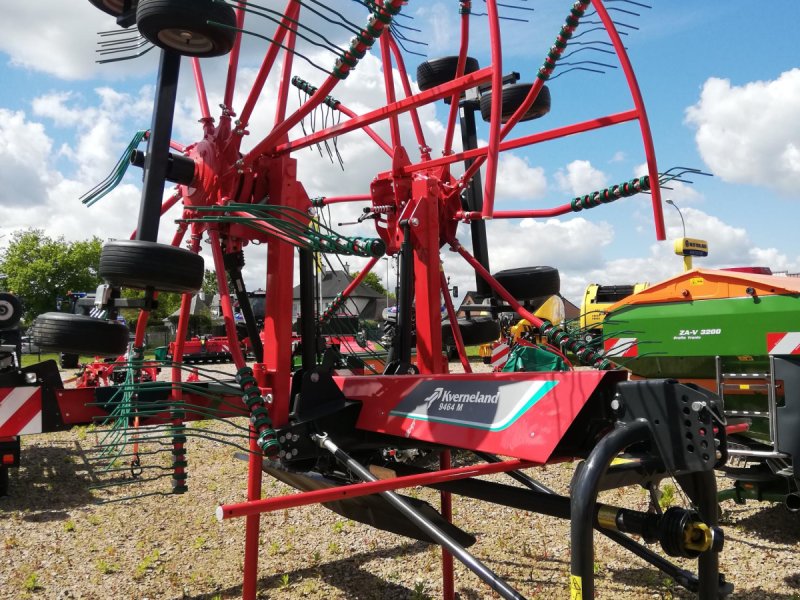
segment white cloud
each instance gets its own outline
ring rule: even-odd
[[[766,186],[790,197],[800,197],[800,181],[800,69],[796,68],[781,74],[776,80],[751,82],[741,86],[735,86],[727,79],[711,78],[706,81],[697,104],[688,108],[685,121],[696,128],[696,142],[702,158],[712,171],[725,181]]]
[[[496,196],[498,200],[528,200],[541,198],[546,194],[547,181],[542,167],[531,167],[527,158],[518,156],[511,153],[503,153],[500,157],[498,169]]]
[[[568,164],[565,170],[561,169],[555,173],[555,178],[557,183],[561,189],[575,196],[579,196],[607,187],[608,177],[601,171],[592,166],[591,162],[586,160],[575,160]]]
[[[0,205],[4,212],[13,206],[27,206],[29,210],[34,206],[41,204],[46,194],[48,186],[59,178],[45,167],[54,144],[42,124],[29,121],[24,113],[19,111],[12,112],[0,107]],[[0,219],[1,224],[6,219]]]

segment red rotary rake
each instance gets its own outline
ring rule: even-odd
[[[187,491],[186,419],[248,415],[249,473],[247,501],[218,508],[220,519],[246,518],[243,597],[256,598],[259,514],[320,501],[355,520],[443,546],[443,596],[454,598],[452,557],[459,559],[504,599],[522,596],[464,548],[475,539],[450,522],[453,493],[571,520],[571,598],[594,598],[593,532],[594,528],[706,599],[731,591],[717,571],[723,532],[718,528],[713,468],[725,461],[725,424],[713,394],[668,380],[630,382],[602,354],[557,325],[533,316],[536,299],[557,292],[557,283],[534,267],[490,274],[485,225],[493,220],[552,217],[585,210],[642,192],[650,193],[657,239],[665,239],[659,185],[676,175],[659,174],[642,97],[617,28],[602,0],[580,0],[564,8],[563,23],[529,84],[504,73],[501,4],[487,0],[485,18],[477,20],[469,0],[458,3],[459,55],[425,61],[416,73],[420,92],[413,89],[402,51],[411,27],[402,23],[405,0],[364,0],[337,10],[313,0],[288,0],[282,11],[245,1],[193,0],[90,0],[142,37],[104,46],[110,60],[160,47],[161,57],[154,111],[145,154],[130,148],[127,156],[145,172],[137,230],[131,240],[106,243],[99,271],[108,284],[97,295],[111,320],[119,308],[121,287],[145,290],[130,360],[134,393],[118,401],[102,388],[63,390],[45,366],[6,378],[5,386],[40,386],[51,429],[111,416],[130,434],[125,443],[163,440],[172,456],[173,493]],[[546,209],[495,210],[499,163],[503,153],[628,123],[638,124],[647,174]],[[181,363],[172,363],[170,384],[141,381],[142,346],[147,319],[160,291],[184,294],[173,356],[182,357],[191,297],[201,286],[204,269],[200,241],[209,242],[230,350],[237,368],[236,382],[185,381]],[[319,329],[385,254],[399,259],[398,325],[383,373],[353,376],[330,352],[320,353]],[[546,130],[523,130],[550,110],[549,81],[572,69],[592,70],[598,63],[565,61],[581,32],[596,31],[623,71],[633,108]],[[536,328],[550,351],[570,353],[590,369],[558,372],[472,374],[463,346],[497,338],[496,314],[514,310]],[[341,159],[337,138],[366,134],[386,161],[367,189],[341,197],[310,198],[297,174],[302,150],[316,146]],[[37,323],[39,345],[112,354],[124,351],[127,340],[116,321],[44,314]],[[456,319],[439,253],[447,245],[475,270],[492,317]],[[641,512],[597,503],[598,490],[631,485],[644,486],[655,496],[659,480],[673,476],[690,500],[689,507]],[[368,262],[351,286],[323,312],[315,309],[315,255],[363,256]],[[332,95],[370,51],[382,65],[385,104],[358,113]],[[181,56],[191,64],[199,102],[201,130],[199,140],[185,145],[170,140]],[[266,245],[266,314],[260,331],[252,317],[243,280],[244,247]],[[361,221],[374,220],[374,237],[348,237],[314,221],[322,207],[363,202]],[[557,495],[521,471],[530,467],[580,458],[569,497]],[[220,115],[212,116],[203,76],[203,58],[229,54]],[[294,75],[293,60],[311,43],[336,57],[317,84]],[[242,40],[250,34],[265,51],[248,93],[235,101]],[[431,153],[420,111],[442,99],[448,105],[441,157]],[[299,256],[301,369],[292,371],[292,284],[295,256]],[[249,367],[238,343],[231,291],[242,306],[256,361]],[[440,513],[394,491],[421,484],[443,491]],[[170,246],[156,242],[161,216],[179,201],[184,208]],[[265,472],[302,491],[294,495],[261,499],[261,480]],[[441,470],[425,471],[397,458],[428,451],[440,452]],[[465,374],[446,374],[443,336],[458,349]],[[450,466],[450,449],[469,450],[483,461],[460,469]],[[354,37],[342,47],[315,30],[314,19]],[[250,131],[266,99],[275,117],[265,131]],[[479,480],[476,476],[504,472],[514,476],[521,488]],[[687,572],[662,555],[696,558],[698,573]],[[456,237],[459,223],[471,224],[472,253]],[[476,111],[488,122],[485,146],[477,146]],[[274,23],[271,36],[245,29],[246,21]],[[410,119],[415,152],[401,136],[401,119]],[[378,480],[368,466],[390,466],[394,477]],[[288,108],[292,87],[306,97],[292,113]],[[264,99],[268,77],[277,77],[277,95]],[[325,111],[321,127],[304,128],[316,111]],[[460,117],[463,150],[454,151],[455,126]],[[165,180],[178,184],[174,195],[162,203]],[[488,48],[481,68],[471,51],[481,54],[481,44]],[[629,536],[662,546],[659,553]],[[245,135],[258,133],[259,140],[244,146]],[[450,318],[440,320],[442,297]]]

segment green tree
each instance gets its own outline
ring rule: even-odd
[[[369,272],[365,277],[362,284],[367,286],[384,295],[386,294],[386,290],[382,283],[380,278],[377,274],[373,272]],[[353,275],[354,278],[358,276],[360,272],[355,272]]]
[[[209,298],[218,293],[218,285],[216,272],[212,270],[206,269],[204,273],[204,277],[202,286],[202,290],[207,296]]]
[[[70,291],[93,291],[101,281],[98,275],[99,262],[102,243],[96,236],[89,240],[66,242],[63,237],[53,239],[37,228],[14,232],[8,246],[0,255],[0,270],[6,277],[3,281],[6,289],[16,294],[22,302],[25,309],[23,316],[25,322],[29,324],[39,313],[57,310],[57,299],[64,296]]]

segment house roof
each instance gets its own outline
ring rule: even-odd
[[[323,274],[320,286],[320,293],[323,298],[331,298],[343,291],[354,278],[349,276],[345,271],[328,271]],[[351,298],[381,298],[385,296],[372,288],[361,283],[355,289],[350,295]],[[300,286],[298,285],[293,288],[293,299],[299,299],[300,295]]]

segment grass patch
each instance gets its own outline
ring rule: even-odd
[[[30,572],[23,582],[23,589],[28,592],[35,592],[42,589],[39,578],[38,574],[35,572]]]
[[[142,579],[148,570],[152,569],[154,564],[160,557],[160,553],[158,549],[155,549],[143,558],[137,565],[135,569],[134,576],[135,579]]]

